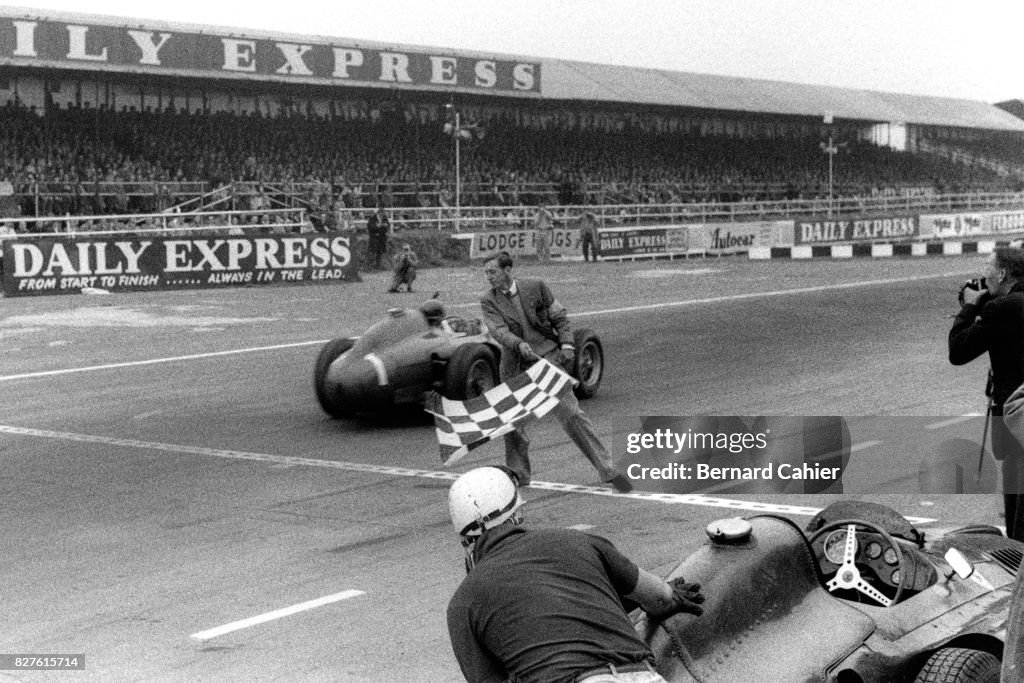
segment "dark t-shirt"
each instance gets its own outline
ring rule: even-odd
[[[550,683],[573,680],[578,673],[609,663],[619,665],[654,660],[652,652],[636,633],[621,598],[636,589],[639,568],[605,539],[577,531],[558,529],[532,530],[506,525],[485,533],[475,549],[477,563],[453,596],[448,608],[448,626],[452,644],[463,673],[468,681],[502,681],[514,674],[517,681]]]

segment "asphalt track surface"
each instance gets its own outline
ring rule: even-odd
[[[481,269],[422,270],[415,294],[386,294],[384,274],[369,274],[362,284],[0,299],[0,592],[0,653],[85,653],[86,670],[74,673],[0,671],[0,680],[191,681],[461,681],[447,636],[444,610],[463,573],[461,551],[448,522],[444,494],[453,477],[472,466],[501,461],[500,443],[481,447],[452,469],[441,468],[431,424],[416,413],[346,422],[327,419],[314,399],[311,375],[319,344],[332,337],[358,334],[390,306],[417,304],[436,289],[450,308],[474,316],[484,281]],[[997,495],[936,495],[922,485],[920,463],[949,439],[980,440],[982,396],[986,362],[953,368],[946,359],[946,339],[958,285],[982,269],[982,257],[755,263],[736,258],[665,262],[523,265],[518,274],[544,276],[580,326],[595,328],[603,338],[608,366],[600,394],[583,404],[602,437],[616,449],[644,415],[840,415],[848,418],[855,452],[846,494],[886,502],[928,527],[942,523],[1001,522]],[[527,493],[527,522],[588,529],[610,538],[641,565],[663,573],[704,541],[703,527],[714,519],[766,510],[786,512],[800,523],[836,497],[823,495],[612,495],[554,422],[542,422],[531,429],[535,484]]]

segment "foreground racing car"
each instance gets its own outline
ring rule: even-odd
[[[803,530],[786,518],[768,514],[716,522],[706,528],[710,540],[670,573],[701,584],[706,600],[702,617],[680,614],[661,622],[650,621],[638,610],[637,627],[656,655],[659,672],[671,683],[830,682],[999,683],[1011,595],[1024,551],[1024,544],[1005,538],[997,527],[973,526],[924,534],[891,509],[876,503],[843,500],[824,509]]]
[[[498,371],[501,348],[490,336],[483,320],[445,314],[440,302],[431,299],[418,309],[391,308],[386,318],[373,325],[360,337],[334,339],[322,347],[315,364],[314,383],[317,398],[324,411],[333,417],[344,418],[360,413],[383,412],[396,405],[420,403],[426,391],[435,390],[451,399],[466,399],[480,394],[499,383]],[[577,351],[572,375],[580,382],[574,390],[578,398],[590,398],[597,392],[603,375],[604,357],[601,342],[592,330],[580,329],[573,332]]]

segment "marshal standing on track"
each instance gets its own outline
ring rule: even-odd
[[[522,373],[534,362],[542,358],[562,367],[571,367],[575,354],[574,342],[566,310],[554,297],[547,285],[540,279],[512,278],[512,257],[505,251],[484,262],[484,272],[491,287],[482,297],[481,304],[485,320],[492,335],[503,347],[499,370],[500,380],[505,381]],[[610,455],[595,433],[593,426],[570,391],[564,391],[560,397],[560,404],[552,412],[568,435],[598,471],[603,481],[610,483],[620,492],[632,491],[632,486],[628,479],[618,472]],[[524,487],[531,482],[531,469],[528,453],[529,441],[521,427],[505,435],[506,463]]]

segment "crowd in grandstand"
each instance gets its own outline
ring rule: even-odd
[[[13,185],[23,215],[74,215],[144,213],[166,210],[182,200],[182,188],[193,182],[212,188],[233,181],[254,182],[267,206],[279,206],[296,197],[317,210],[318,220],[335,224],[340,208],[453,206],[455,167],[452,141],[434,121],[411,119],[398,111],[361,119],[295,112],[272,116],[256,113],[114,110],[105,107],[49,106],[44,114],[10,102],[0,109],[0,179]],[[511,118],[493,117],[480,123],[477,134],[460,146],[461,206],[530,206],[540,204],[634,204],[738,201],[770,198],[823,197],[827,191],[827,161],[816,139],[758,139],[649,130],[623,125],[612,131],[565,126],[524,127]],[[992,170],[926,154],[902,153],[861,142],[847,141],[835,159],[835,185],[839,194],[872,195],[912,187],[954,192],[1008,182]]]
[[[932,152],[963,164],[979,166],[992,170],[1002,175],[1014,175],[1020,178],[1024,173],[1024,136],[1007,133],[993,135],[967,144],[961,142],[945,141],[927,144],[927,148]]]

